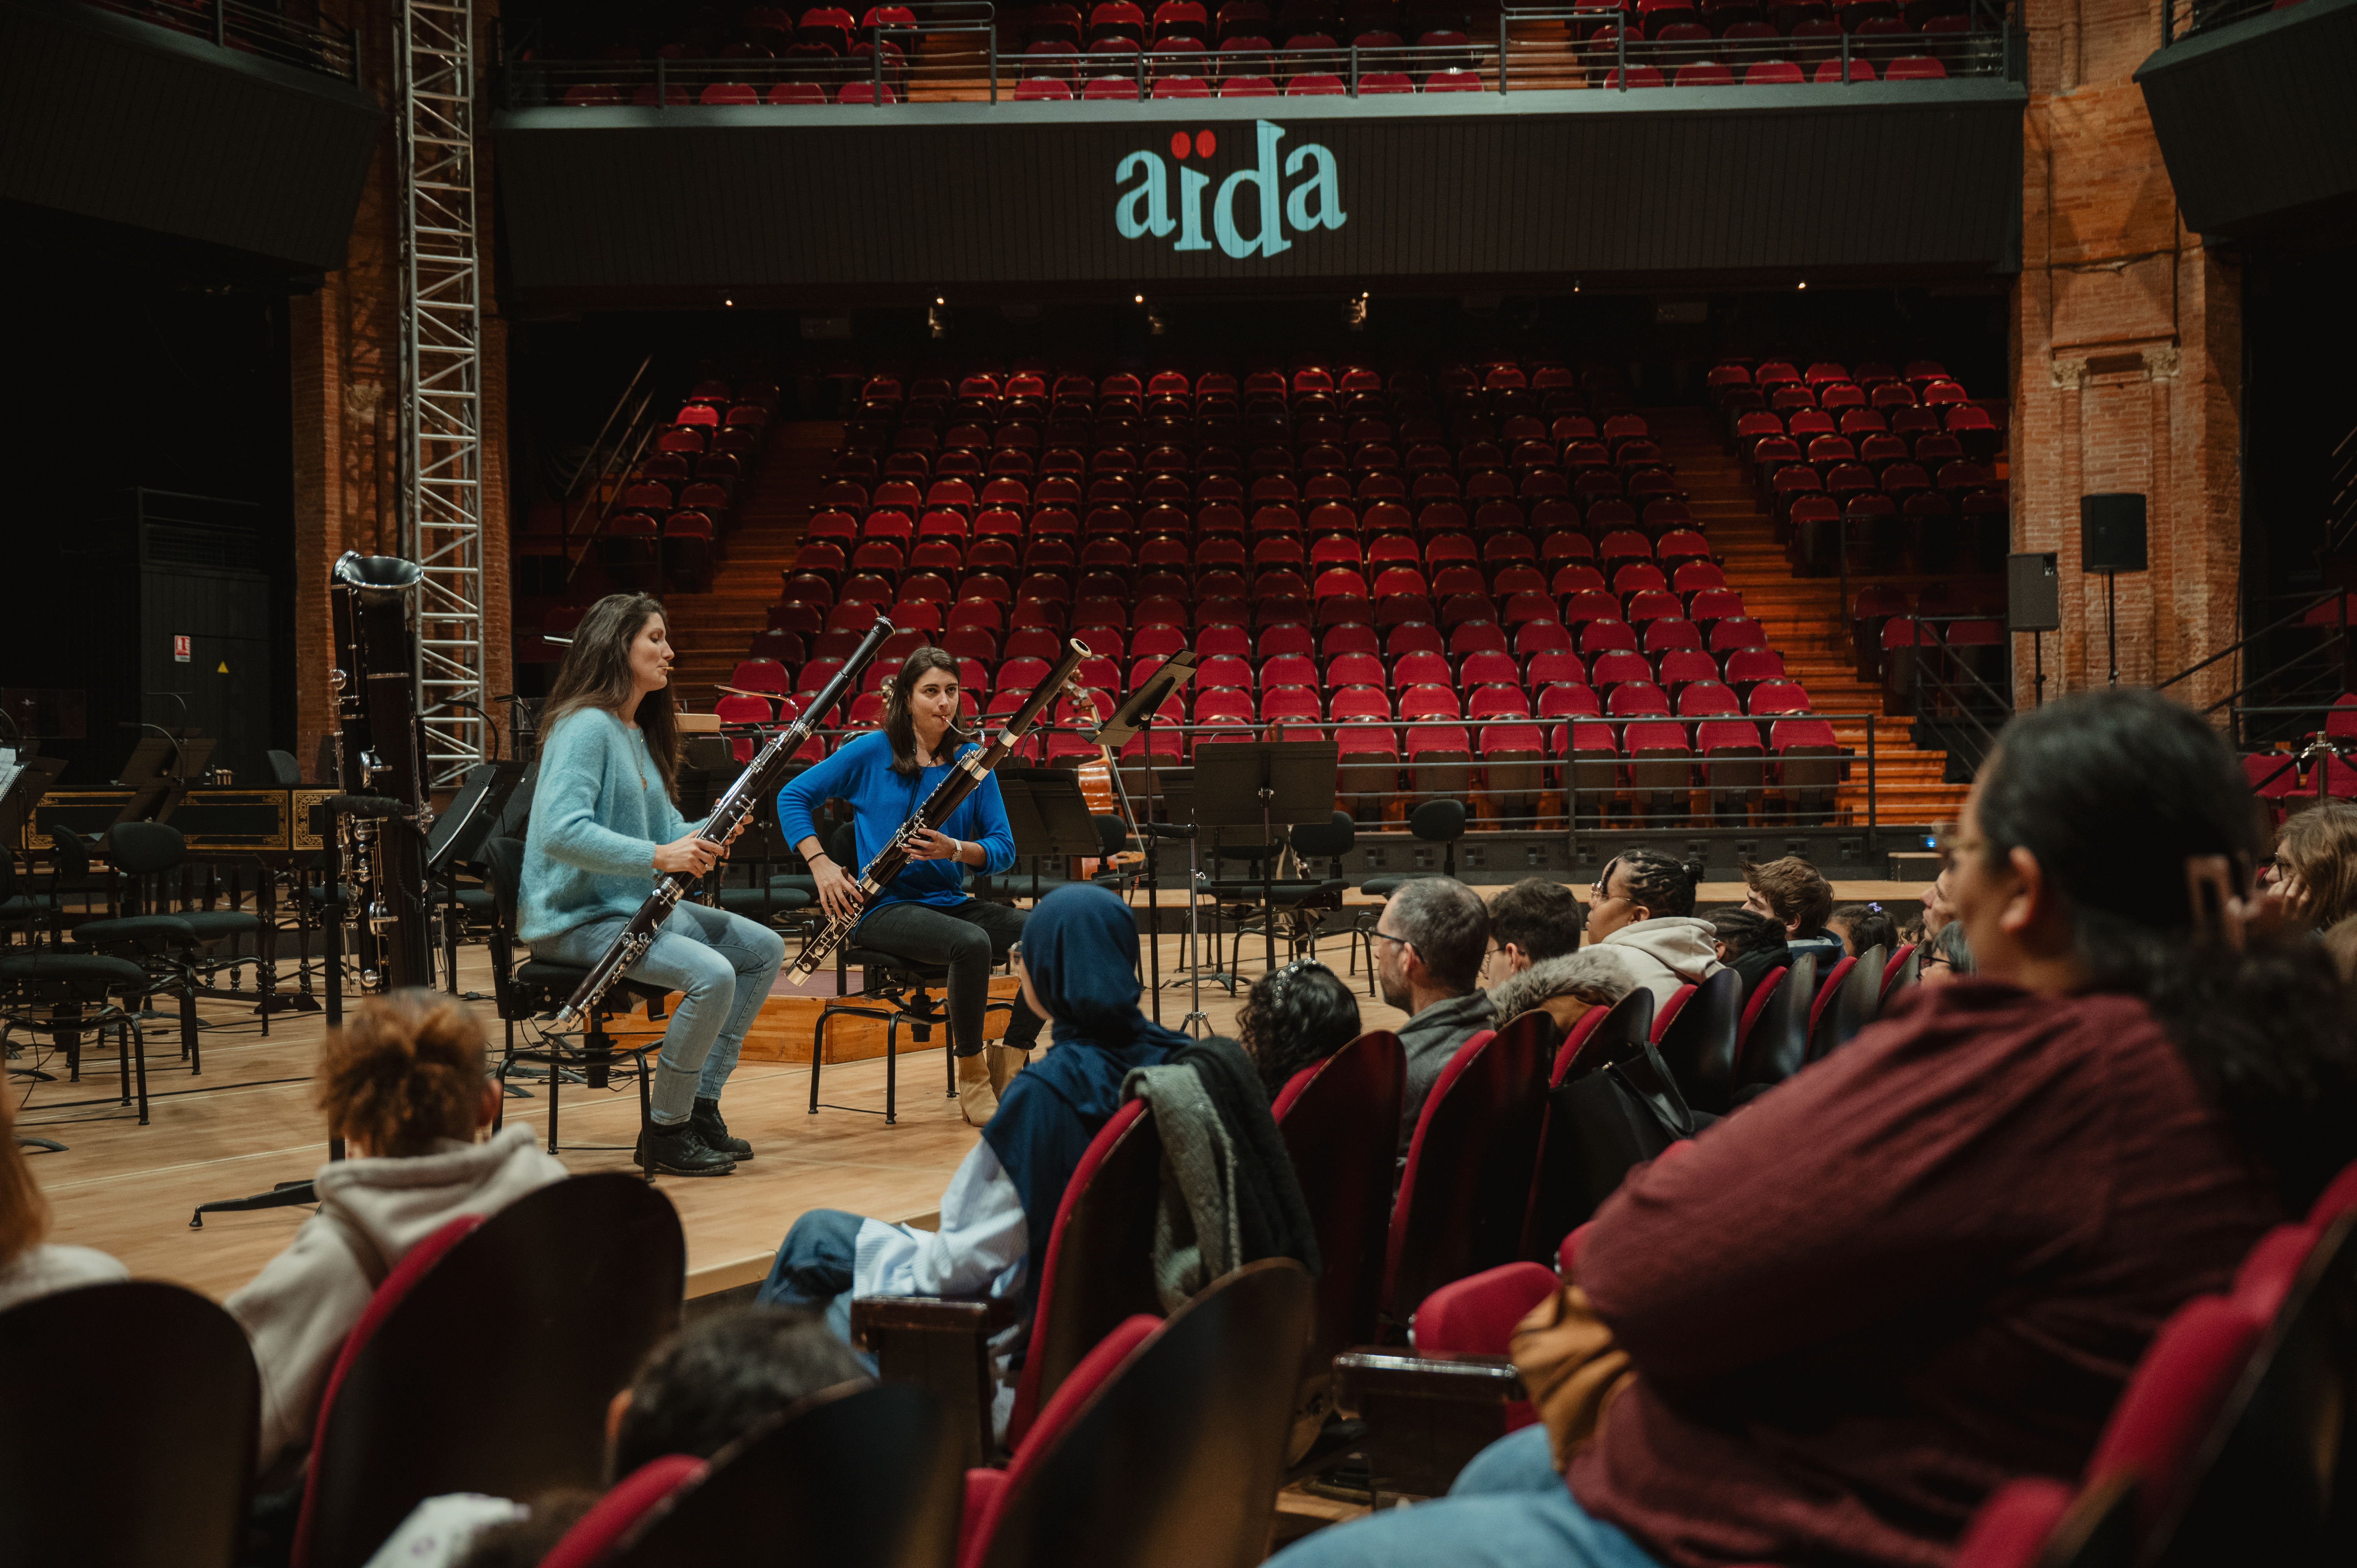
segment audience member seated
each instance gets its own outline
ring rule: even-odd
[[[1717,913],[1713,919],[1717,953],[1722,963],[1736,970],[1741,979],[1746,1004],[1766,974],[1789,966],[1792,956],[1782,924],[1749,908],[1738,907]]]
[[[1883,949],[1887,959],[1900,945],[1896,923],[1878,901],[1837,907],[1824,922],[1827,932],[1840,939],[1846,956],[1857,957],[1878,945]]]
[[[1920,944],[1926,942],[1954,919],[1954,910],[1950,899],[1950,874],[1945,868],[1920,897],[1920,907],[1900,928],[1902,941]]]
[[[1501,1440],[1468,1468],[1451,1498],[1315,1533],[1279,1559],[1290,1564],[1710,1565],[1831,1562],[1885,1568],[1946,1562],[1972,1510],[2010,1477],[2076,1478],[2129,1371],[2163,1319],[2193,1294],[2226,1290],[2250,1245],[2286,1215],[2300,1215],[2357,1150],[2357,1005],[2315,943],[2268,931],[2266,900],[2233,906],[2244,945],[2197,934],[2186,862],[2222,855],[2254,888],[2261,843],[2240,763],[2201,719],[2148,691],[2078,693],[2015,718],[1979,774],[1953,843],[1953,899],[1984,974],[1909,996],[1851,1044],[1701,1134],[1679,1157],[1638,1167],[1582,1232],[1576,1283],[1634,1374],[1560,1475],[1555,1437],[1544,1424]]]
[[[653,1350],[630,1387],[616,1394],[608,1410],[606,1481],[611,1486],[654,1459],[673,1454],[708,1459],[768,1420],[816,1394],[872,1380],[857,1356],[812,1314],[795,1309],[755,1306],[718,1310],[694,1320]],[[526,1505],[468,1493],[435,1498],[421,1503],[378,1552],[370,1568],[533,1568],[597,1498],[597,1492],[565,1489],[542,1493]]]
[[[1797,855],[1788,855],[1762,865],[1745,864],[1741,870],[1749,893],[1744,907],[1783,925],[1792,958],[1812,954],[1817,959],[1817,973],[1824,976],[1845,953],[1844,940],[1825,929],[1835,905],[1831,886],[1811,863]]]
[[[2357,915],[2352,915],[2339,921],[2322,935],[2321,943],[2344,979],[2357,983]]]
[[[1639,849],[1627,852],[1609,862],[1595,885],[1587,920],[1587,942],[1608,952],[1628,984],[1653,992],[1657,1012],[1681,986],[1701,982],[1722,967],[1716,952],[1715,934],[1709,922],[1694,918],[1695,891],[1705,871],[1700,862],[1683,862],[1656,851]]]
[[[1969,942],[1968,933],[1961,922],[1952,920],[1929,940],[1918,967],[1919,983],[1937,985],[1975,974],[1978,971]]]
[[[1539,961],[1513,973],[1489,989],[1492,1027],[1499,1027],[1523,1013],[1541,1008],[1552,1016],[1559,1033],[1566,1033],[1593,1007],[1613,1005],[1635,988],[1615,956],[1602,949],[1586,949]]]
[[[349,1158],[321,1165],[314,1176],[319,1205],[288,1247],[224,1304],[248,1332],[263,1386],[257,1468],[274,1482],[287,1479],[307,1450],[328,1372],[376,1286],[414,1245],[461,1214],[490,1215],[525,1194],[565,1177],[565,1167],[537,1146],[538,1130],[521,1122],[478,1144],[499,1109],[500,1086],[489,1077],[484,1029],[464,1002],[441,993],[414,988],[361,1001],[326,1046],[316,1081],[329,1135],[344,1138]]]
[[[1530,968],[1533,964],[1577,950],[1585,929],[1587,911],[1573,887],[1548,878],[1527,877],[1496,893],[1489,904],[1490,937],[1482,977],[1492,984]]]
[[[1314,960],[1299,960],[1259,979],[1251,988],[1237,1021],[1242,1046],[1253,1059],[1271,1103],[1296,1073],[1327,1058],[1361,1033],[1360,1008],[1349,986],[1327,966]]]
[[[1017,1302],[1018,1322],[998,1343],[1004,1373],[1019,1365],[1020,1348],[1037,1301],[1037,1274],[1027,1267],[1031,1244],[1045,1242],[1066,1187],[1091,1140],[1124,1102],[1123,1081],[1132,1069],[1166,1065],[1195,1041],[1150,1021],[1138,1008],[1138,930],[1134,914],[1115,894],[1094,885],[1076,883],[1052,890],[1032,909],[1011,961],[1027,1003],[1053,1025],[1052,1047],[1011,1078],[996,1112],[942,1195],[937,1230],[923,1231],[836,1210],[813,1210],[789,1229],[757,1300],[821,1309],[838,1337],[849,1340],[849,1301],[856,1295],[993,1296]],[[1003,1377],[997,1420],[1002,1427],[1012,1403],[1013,1380]]]
[[[1489,915],[1478,895],[1461,882],[1445,876],[1418,878],[1402,885],[1386,902],[1373,930],[1375,962],[1384,1001],[1411,1015],[1397,1030],[1407,1063],[1399,1155],[1403,1164],[1426,1096],[1457,1049],[1474,1034],[1491,1026],[1491,1007],[1478,982],[1489,935]]]
[[[2357,802],[2329,798],[2288,819],[2281,829],[2269,871],[2272,889],[2281,897],[2292,919],[2305,928],[2321,931],[2357,913]]]
[[[63,1290],[125,1280],[129,1273],[119,1261],[95,1249],[44,1242],[50,1220],[49,1206],[35,1177],[24,1150],[16,1141],[14,1097],[0,1095],[0,1309]]]

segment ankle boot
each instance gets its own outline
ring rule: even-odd
[[[717,1101],[699,1097],[694,1100],[690,1122],[701,1142],[710,1149],[737,1162],[750,1161],[755,1152],[747,1141],[730,1136],[726,1123],[719,1112]]]
[[[726,1155],[707,1147],[698,1136],[691,1121],[667,1125],[653,1122],[642,1133],[637,1158],[641,1167],[656,1173],[682,1176],[719,1176],[734,1172],[734,1162]]]
[[[1028,1064],[1028,1052],[1006,1045],[995,1043],[985,1047],[985,1057],[988,1062],[990,1080],[995,1093],[1003,1096],[1013,1077]]]
[[[957,1058],[957,1083],[961,1112],[968,1124],[978,1128],[986,1124],[996,1110],[997,1101],[985,1047],[985,1051]]]

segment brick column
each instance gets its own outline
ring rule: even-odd
[[[2031,87],[2024,136],[2023,272],[2016,291],[2011,486],[2017,548],[2060,554],[2063,628],[2046,641],[2047,695],[2104,684],[2108,675],[2104,578],[2080,573],[2079,497],[2123,489],[2147,495],[2149,570],[2116,579],[2119,677],[2124,683],[2153,683],[2235,640],[2240,520],[2240,288],[2238,270],[2184,229],[2133,71],[2158,43],[2158,5],[2136,0],[2026,0]],[[2233,687],[2230,660],[2172,690],[2204,705]],[[2027,636],[2017,639],[2018,699],[2029,701],[2031,653]]]

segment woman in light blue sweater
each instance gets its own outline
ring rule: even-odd
[[[601,599],[584,618],[542,714],[540,761],[523,863],[519,936],[544,961],[588,966],[602,955],[649,896],[656,872],[705,875],[723,854],[680,815],[673,793],[681,746],[669,683],[672,657],[661,601],[640,594]],[[754,1154],[748,1144],[730,1136],[717,1109],[720,1093],[783,959],[783,940],[764,925],[722,910],[682,901],[627,976],[683,993],[667,1028],[652,1089],[652,1127],[639,1154],[642,1165],[674,1176],[721,1176]]]

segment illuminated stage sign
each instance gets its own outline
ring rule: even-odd
[[[1226,174],[1209,200],[1211,239],[1205,238],[1205,199],[1216,176],[1204,170],[1221,152],[1216,129],[1173,133],[1168,161],[1154,151],[1135,151],[1123,159],[1114,175],[1117,182],[1137,181],[1115,203],[1115,227],[1124,239],[1178,237],[1174,251],[1211,250],[1213,238],[1228,257],[1274,256],[1292,247],[1284,231],[1340,230],[1348,220],[1341,203],[1338,161],[1327,145],[1307,141],[1282,155],[1281,174],[1301,178],[1281,194],[1279,145],[1287,132],[1266,121],[1257,121],[1250,145],[1256,149],[1254,160]],[[1257,215],[1256,231],[1246,236],[1239,222],[1239,206],[1247,201],[1244,212]],[[1173,216],[1170,171],[1175,166],[1178,188],[1177,216]]]

